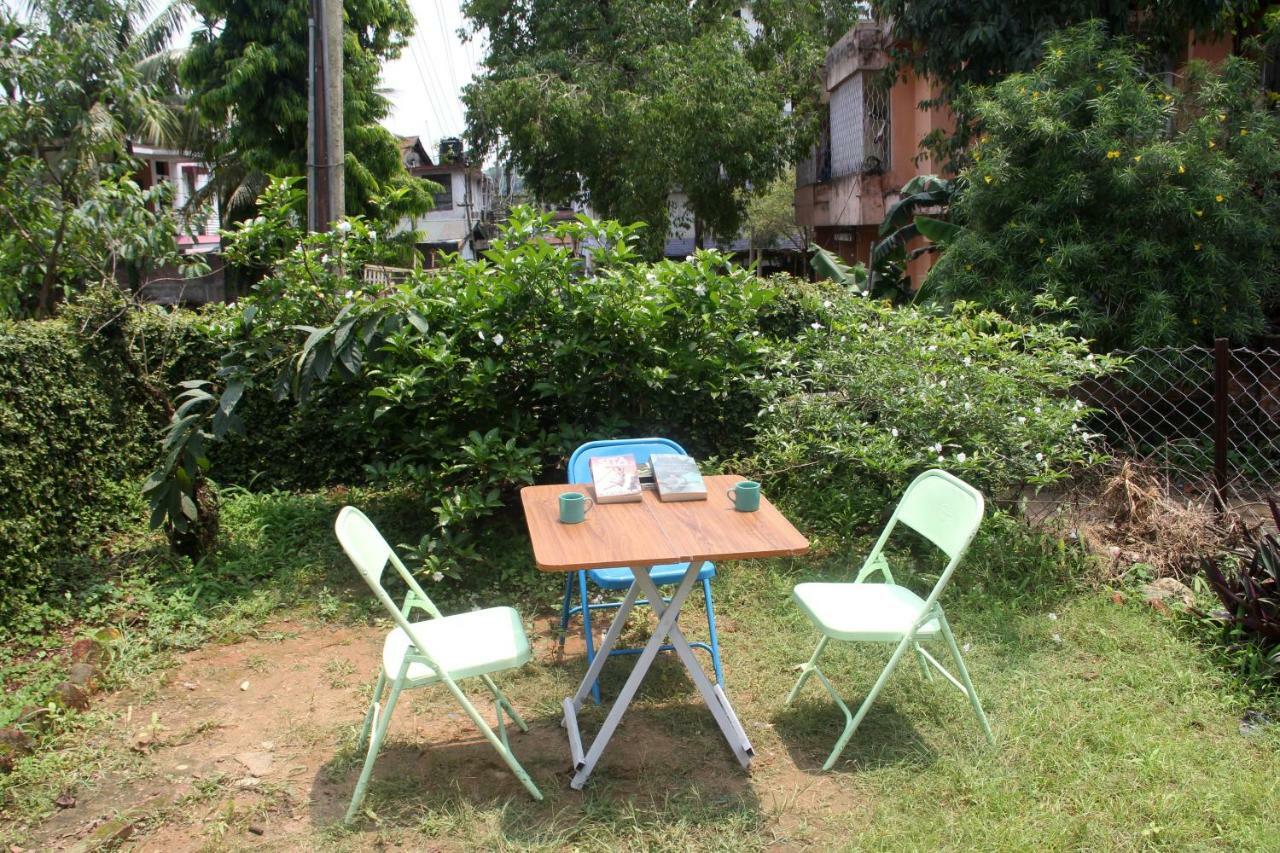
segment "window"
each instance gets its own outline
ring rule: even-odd
[[[446,173],[442,174],[433,174],[423,175],[424,179],[434,182],[442,187],[442,192],[433,194],[434,210],[451,210],[453,205],[452,192],[452,173]]]
[[[890,134],[889,92],[880,81],[860,72],[853,75],[833,90],[830,99],[830,157],[832,178],[857,173],[880,173],[889,168]]]

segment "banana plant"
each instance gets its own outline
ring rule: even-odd
[[[947,210],[959,187],[959,182],[931,175],[922,175],[911,179],[902,187],[900,199],[889,207],[879,230],[880,240],[872,246],[868,286],[875,295],[890,295],[898,299],[912,299],[915,295],[907,270],[907,263],[923,255],[940,251],[964,232],[963,227],[935,216],[924,215],[921,211]],[[907,244],[918,236],[931,241],[908,251]]]

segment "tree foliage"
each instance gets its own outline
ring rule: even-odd
[[[189,104],[207,126],[193,142],[213,168],[228,219],[240,220],[272,175],[304,176],[307,160],[308,75],[308,21],[311,7],[308,0],[194,0],[192,5],[203,25],[195,34],[180,69],[182,82],[191,90]],[[371,198],[402,188],[399,213],[418,213],[430,209],[430,189],[406,175],[395,137],[378,124],[388,111],[388,99],[379,91],[381,63],[398,56],[413,31],[414,18],[406,0],[353,0],[345,3],[344,72],[345,172],[348,210],[354,213],[371,213]]]
[[[469,0],[462,8],[472,23],[490,35],[485,72],[464,91],[472,143],[510,161],[538,197],[547,202],[586,197],[596,212],[607,217],[649,223],[648,248],[660,247],[668,222],[668,192],[679,187],[687,194],[697,237],[734,235],[742,221],[745,187],[765,187],[782,172],[813,129],[814,78],[829,40],[857,17],[855,5],[818,1],[801,4],[760,3],[757,38],[736,14],[744,4],[718,0],[695,2],[626,0],[605,4],[584,4],[569,0]]]
[[[164,45],[173,30],[163,17],[145,26],[150,9],[135,0],[37,0],[24,21],[0,9],[0,205],[0,315],[48,314],[63,294],[125,272],[136,274],[149,266],[178,260],[167,188],[140,189],[133,177],[139,164],[130,156],[130,140],[163,138],[176,127],[175,115],[165,96]]]
[[[1102,349],[1199,342],[1220,334],[1241,341],[1262,330],[1280,290],[1280,118],[1260,105],[1256,65],[1234,57],[1215,70],[1193,64],[1181,86],[1173,89],[1143,70],[1141,59],[1129,43],[1107,37],[1096,23],[1067,31],[1048,40],[1045,60],[1030,73],[1013,75],[997,85],[966,92],[966,105],[985,127],[951,207],[952,220],[963,226],[923,285],[946,296],[979,301],[1020,317],[1065,313]]]
[[[1257,9],[1257,0],[1069,0],[1035,0],[1031,3],[1003,0],[872,0],[871,7],[877,19],[891,22],[892,74],[908,70],[941,84],[941,98],[960,111],[955,135],[949,140],[937,131],[926,142],[937,150],[955,150],[967,143],[972,116],[965,111],[965,103],[953,104],[954,95],[965,85],[985,85],[1033,68],[1043,56],[1045,40],[1058,31],[1090,20],[1102,20],[1111,32],[1130,35],[1145,44],[1166,62],[1176,56],[1189,31],[1224,31],[1238,16]]]

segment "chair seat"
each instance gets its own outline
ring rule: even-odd
[[[793,590],[793,597],[804,612],[824,634],[834,639],[853,641],[876,641],[891,642],[900,640],[923,611],[925,601],[905,586],[885,583],[800,583]],[[926,638],[940,633],[939,622],[934,618],[918,629],[916,636]]]
[[[634,576],[631,568],[621,567],[588,570],[587,574],[590,582],[601,588],[614,590],[627,589],[631,586]],[[689,566],[688,562],[682,563],[659,565],[651,568],[650,573],[652,579],[658,586],[678,584],[683,578]],[[716,573],[714,565],[706,561],[698,574],[698,581],[714,578]]]
[[[521,666],[531,659],[531,649],[518,612],[510,607],[497,607],[412,623],[412,627],[428,651],[455,680],[496,672]],[[397,678],[405,654],[413,648],[409,637],[403,629],[397,627],[389,633],[384,644],[383,665],[388,679]],[[416,682],[428,679],[438,680],[438,675],[431,666],[415,660],[408,666],[407,679]]]

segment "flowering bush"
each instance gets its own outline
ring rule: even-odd
[[[1261,104],[1256,65],[1231,57],[1214,70],[1195,63],[1173,88],[1142,67],[1143,58],[1123,42],[1106,38],[1099,25],[1086,25],[1051,37],[1037,69],[967,93],[966,109],[978,117],[984,132],[959,180],[962,188],[951,205],[952,221],[965,226],[927,278],[924,291],[978,302],[1019,318],[1069,318],[1102,350],[1203,341],[1220,334],[1240,341],[1261,331],[1280,294],[1280,118]]]
[[[948,315],[849,296],[844,289],[814,286],[806,297],[816,317],[791,349],[778,350],[766,373],[757,377],[754,390],[763,402],[754,454],[746,463],[779,492],[787,494],[813,523],[836,532],[851,525],[874,523],[914,476],[933,466],[961,475],[993,498],[1025,484],[1045,485],[1101,458],[1083,421],[1088,410],[1068,393],[1075,381],[1107,371],[1112,360],[1092,355],[1066,325],[1018,324],[961,302]]]

